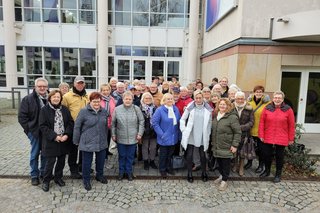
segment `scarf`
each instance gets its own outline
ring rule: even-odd
[[[246,101],[244,104],[240,105],[238,105],[235,101],[234,104],[237,112],[240,118],[241,116],[241,114],[246,104]]]
[[[37,93],[38,99],[39,97],[40,108],[44,107],[45,106],[47,102],[47,98],[48,94],[47,93],[43,96],[42,96]]]
[[[173,106],[168,106],[164,105],[168,110],[168,118],[172,118],[173,120],[173,125],[177,125],[177,121],[173,108]]]
[[[105,102],[105,108],[107,112],[108,117],[110,113],[110,108],[109,103],[111,98],[109,94],[109,96],[106,96],[102,95],[102,100],[106,101]]]
[[[218,112],[217,117],[218,122],[225,114],[225,113]]]
[[[82,91],[78,91],[74,86],[73,88],[73,92],[78,95],[81,96],[85,96],[86,95],[86,91],[84,88]]]
[[[61,110],[61,107],[62,109],[61,105],[52,105],[49,101],[49,104],[50,108],[54,110],[55,111],[54,122],[54,132],[58,135],[63,135],[65,130],[64,125],[63,118]]]
[[[146,105],[148,104],[141,104],[141,109],[144,113],[145,111],[146,117],[147,118],[149,118],[150,122],[151,126],[152,124],[152,119],[154,108],[155,107],[154,104]]]

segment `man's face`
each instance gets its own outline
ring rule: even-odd
[[[120,94],[124,92],[125,90],[125,85],[119,85],[118,87],[117,85],[117,90]]]
[[[43,96],[47,93],[48,85],[45,81],[39,81],[38,81],[36,86],[35,84],[35,90],[39,95]]]
[[[149,88],[151,93],[156,93],[157,91],[157,86],[154,84],[152,84],[152,86],[151,84]]]
[[[82,91],[84,90],[85,86],[85,82],[81,81],[79,82],[74,82],[74,86],[77,90],[81,92]]]
[[[228,80],[226,78],[222,78],[220,82],[221,86],[225,88],[228,84]]]
[[[184,90],[184,89],[180,91],[180,96],[182,97],[186,97],[188,94],[188,90]]]

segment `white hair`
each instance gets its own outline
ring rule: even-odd
[[[188,88],[184,86],[181,86],[180,89],[180,91],[184,91],[182,90],[187,91],[188,91]]]
[[[121,82],[117,82],[116,86],[117,88],[121,86],[124,87],[125,85],[125,84]]]
[[[48,87],[48,82],[45,78],[41,77],[36,79],[35,80],[35,86],[37,86],[39,81],[41,81],[45,82],[45,83]]]
[[[245,97],[245,93],[241,91],[239,91],[235,93],[235,98],[242,97],[246,98]]]

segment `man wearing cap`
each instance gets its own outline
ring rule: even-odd
[[[129,92],[130,90],[134,96],[133,103],[135,105],[139,107],[140,107],[141,103],[140,101],[140,97],[138,96],[137,95],[137,90],[135,86],[131,85],[129,85],[128,88]],[[120,98],[116,104],[116,106],[118,106],[122,104],[123,104],[123,100],[121,97],[121,100]]]
[[[77,76],[74,80],[73,88],[70,91],[64,95],[62,100],[62,104],[68,108],[74,121],[75,121],[81,109],[85,107],[89,102],[89,99],[85,89],[85,80],[83,76]],[[70,143],[70,147],[68,159],[68,163],[70,168],[71,176],[72,178],[76,179],[80,179],[82,178],[79,172],[80,165],[77,165],[78,151],[78,147],[72,143]],[[79,157],[79,164],[81,164],[81,154]]]
[[[116,85],[116,90],[111,94],[113,98],[114,98],[116,102],[116,106],[119,106],[120,104],[121,103],[117,103],[121,100],[122,104],[123,103],[122,100],[122,96],[125,91],[125,84],[121,82],[118,82]]]
[[[47,102],[48,90],[48,81],[43,78],[37,78],[35,81],[35,86],[33,92],[23,98],[19,110],[18,117],[18,121],[22,127],[25,133],[30,141],[31,149],[30,151],[31,183],[33,186],[39,185],[39,177],[43,176],[44,174],[45,163],[45,159],[41,152],[41,140],[39,128],[39,116],[41,108],[45,106]],[[39,168],[39,155],[41,160],[40,169]]]

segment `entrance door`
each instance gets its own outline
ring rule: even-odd
[[[130,80],[131,61],[130,58],[121,58],[117,59],[115,64],[116,66],[115,72],[116,70],[115,77],[116,75],[118,76],[118,80],[121,81],[126,80]]]
[[[283,71],[282,76],[281,89],[286,95],[286,102],[291,105],[294,111],[296,122],[303,124],[304,128],[305,128],[307,133],[320,133],[320,70],[305,71],[297,70],[289,70],[287,71]]]

